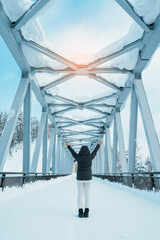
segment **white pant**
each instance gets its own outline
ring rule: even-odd
[[[78,180],[77,179],[78,195],[78,208],[83,208],[84,201],[85,199],[85,208],[89,208],[90,198],[90,194],[91,180],[84,181]]]

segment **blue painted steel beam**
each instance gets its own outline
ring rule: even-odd
[[[123,134],[122,125],[121,119],[120,112],[116,112],[115,116],[116,118],[117,133],[118,135],[119,148],[119,152],[121,163],[121,170],[122,172],[126,172],[128,171],[127,167],[126,158],[125,147]]]
[[[121,75],[125,74],[129,75],[129,76],[133,74],[133,71],[130,71],[126,69],[120,70],[122,69],[116,68],[102,68],[98,67],[100,68],[93,68],[89,70],[89,74],[92,73],[106,74],[104,73],[109,74],[123,74]]]
[[[129,139],[128,156],[128,171],[131,172],[135,172],[135,168],[136,154],[136,149],[137,131],[137,121],[138,107],[138,103],[135,91],[135,88],[133,84],[132,89],[131,97],[130,110],[130,117],[129,134]]]
[[[55,128],[52,127],[51,135],[50,138],[50,142],[48,154],[47,164],[47,168],[46,169],[47,173],[49,173],[51,164],[52,162],[53,154],[54,146],[55,142],[54,144],[55,138],[54,139],[55,133]]]
[[[112,168],[112,172],[115,173],[117,172],[117,156],[118,158],[117,153],[117,132],[116,119],[114,115],[114,121],[113,136],[113,159]]]
[[[55,171],[56,159],[56,130],[55,128],[54,135],[54,141],[53,146],[52,159],[52,172],[54,175]]]
[[[109,169],[109,173],[112,173],[113,169],[112,163],[113,165],[112,155],[111,144],[110,133],[110,129],[108,126],[106,129],[106,134],[107,140],[106,138],[107,142],[107,147],[108,161]]]
[[[46,117],[45,128],[44,126],[43,141],[42,158],[42,173],[45,173],[43,174],[47,173],[47,153],[48,137],[48,114]]]
[[[63,76],[60,78],[56,80],[55,80],[52,82],[41,88],[44,92],[45,91],[52,87],[56,86],[67,81],[76,76],[74,73],[69,73],[71,74],[68,74],[64,76]]]
[[[48,49],[33,41],[28,41],[26,40],[22,37],[23,40],[22,41],[23,44],[43,54],[54,60],[56,60],[61,63],[75,70],[77,70],[77,65],[74,63],[63,57],[49,49]]]
[[[31,133],[31,86],[29,82],[26,94],[24,99],[23,110],[23,115],[24,113],[23,120],[23,172],[30,172],[30,153],[31,147],[30,149]]]
[[[95,74],[89,74],[89,77],[107,86],[117,91],[123,90],[121,88],[112,83],[100,76],[98,76]]]
[[[31,172],[35,172],[37,171],[37,167],[40,153],[40,150],[42,142],[44,130],[46,122],[47,112],[45,112],[43,111],[41,115],[41,118],[39,126],[38,134],[37,138],[34,152],[31,165]]]
[[[131,43],[130,43],[122,48],[122,49],[116,52],[104,57],[98,59],[88,64],[87,69],[89,70],[97,66],[109,61],[114,59],[115,58],[120,56],[132,50],[137,48],[141,48],[143,45],[142,39],[140,39],[135,41]]]

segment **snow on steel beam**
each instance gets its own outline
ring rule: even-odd
[[[132,5],[126,0],[115,0],[127,13],[144,31],[148,33],[150,33],[150,29],[148,25],[145,23],[141,17],[136,14],[138,13],[135,13],[135,12]]]
[[[61,114],[65,112],[71,111],[77,108],[75,107],[69,107],[71,108],[64,109],[60,111],[53,113],[52,116],[58,116],[56,115]]]
[[[13,30],[11,28],[11,23],[7,16],[6,15],[4,11],[1,2],[0,5],[0,34],[5,42],[7,46],[12,54],[19,67],[23,73],[28,73],[30,70],[30,68],[25,58],[21,49],[20,44],[16,38],[15,40],[15,34]],[[17,34],[16,36],[18,36]]]
[[[71,104],[48,104],[49,107],[53,107],[57,108],[61,107],[59,108],[64,107],[71,107],[75,105]]]
[[[72,69],[71,68],[57,69],[56,70],[50,67],[38,67],[40,68],[31,67],[31,75],[33,75],[37,73],[49,73],[54,75],[58,75],[60,73],[74,73],[76,72]]]
[[[56,95],[51,95],[53,98],[59,100],[63,102],[69,103],[73,105],[78,106],[79,104],[69,99]]]
[[[56,119],[64,120],[68,121],[72,121],[73,122],[78,123],[78,121],[73,119],[68,118],[61,116],[56,116]]]
[[[86,123],[93,121],[96,121],[94,122],[98,121],[102,121],[104,118],[106,121],[106,116],[98,118],[93,118],[83,121]]]
[[[85,108],[97,113],[98,113],[107,117],[109,114],[107,113],[94,108],[93,107],[85,106]]]
[[[89,73],[100,73],[115,74],[125,74],[132,75],[133,73],[133,71],[131,71],[124,69],[122,70],[118,68],[93,68],[89,70]]]
[[[106,96],[96,99],[94,99],[85,103],[84,102],[84,106],[87,106],[91,104],[103,101],[111,98],[118,97],[118,94],[116,93],[114,93],[108,96]]]
[[[50,88],[65,82],[65,81],[69,80],[74,77],[75,77],[75,74],[74,73],[70,73],[70,74],[64,76],[50,83],[43,87],[41,87],[41,90],[45,91],[49,89]]]
[[[54,60],[56,60],[61,63],[68,66],[69,67],[70,67],[75,70],[77,70],[77,68],[76,64],[63,57],[49,49],[48,49],[33,41],[29,41],[25,40],[22,36],[22,43],[27,46],[39,52],[40,52],[45,55]]]
[[[100,76],[98,76],[95,74],[89,74],[88,76],[93,79],[111,88],[117,91],[121,91],[123,89],[119,87],[112,83]]]
[[[134,49],[142,47],[143,43],[143,40],[141,39],[139,39],[125,46],[120,50],[105,57],[100,58],[88,64],[87,69],[90,70],[92,68],[102,64],[113,59],[122,55]]]
[[[12,23],[12,27],[17,30],[18,30],[22,27],[30,20],[34,17],[36,17],[36,16],[45,5],[51,1],[49,0],[37,0],[30,8],[27,12],[26,12],[14,23]],[[52,1],[53,3],[53,0]]]

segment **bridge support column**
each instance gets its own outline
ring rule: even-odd
[[[23,115],[24,113],[23,120],[23,172],[29,172],[30,170],[30,149],[31,131],[31,86],[29,82],[26,94],[24,99],[23,110]]]
[[[57,154],[56,159],[57,173],[58,174],[59,174],[60,160],[60,137],[61,136],[57,135],[57,149],[56,156]]]
[[[0,139],[0,171],[3,171],[4,166],[7,155],[9,151],[9,149],[12,139],[16,125],[19,114],[24,98],[25,97],[29,82],[28,75],[25,79],[25,76],[24,78],[22,77],[19,84],[16,94],[11,107],[3,133]]]
[[[39,126],[38,134],[37,138],[34,152],[32,160],[31,169],[32,172],[36,172],[37,170],[37,168],[39,157],[42,141],[45,125],[46,123],[47,113],[46,111],[42,111],[41,118]]]
[[[108,155],[107,142],[107,128],[105,128],[105,150],[104,163],[104,173],[107,174],[108,172]]]
[[[115,114],[116,118],[117,131],[118,137],[119,147],[119,151],[121,163],[121,168],[122,172],[127,172],[127,167],[126,158],[125,147],[123,133],[121,119],[120,112],[116,112]]]
[[[103,170],[102,157],[102,148],[101,146],[98,152],[99,158],[99,174],[102,174]]]
[[[137,78],[134,83],[137,97],[141,113],[143,123],[145,131],[147,141],[149,149],[154,171],[160,171],[160,147],[159,142],[155,128],[151,113],[148,102],[147,98],[143,84],[142,80],[140,77],[139,79]]]
[[[110,133],[110,129],[108,126],[106,129],[107,134],[106,132],[106,138],[107,136],[106,140],[107,144],[107,154],[109,166],[109,173],[112,173],[112,155],[111,144]]]
[[[131,172],[135,172],[135,168],[136,154],[136,148],[137,130],[137,121],[138,107],[138,103],[135,91],[135,88],[133,84],[132,88],[131,97],[130,114],[130,123],[129,136],[129,140],[128,157],[128,171]]]
[[[113,158],[112,169],[113,173],[116,173],[117,171],[117,129],[116,122],[116,118],[114,115],[114,122],[113,137],[113,156],[112,160]]]
[[[53,145],[52,158],[52,174],[55,174],[56,158],[56,128],[54,131],[54,140]]]
[[[46,173],[49,173],[50,172],[50,168],[53,155],[54,143],[55,128],[53,127],[52,127],[50,139],[50,143],[48,153],[48,155],[46,167]]]
[[[48,135],[48,114],[46,117],[45,127],[44,127],[43,142],[42,157],[42,173],[46,173],[47,171],[47,151]]]

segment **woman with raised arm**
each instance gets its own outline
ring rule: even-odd
[[[78,196],[78,204],[79,212],[78,216],[82,218],[83,217],[87,217],[89,216],[90,188],[92,176],[92,172],[91,168],[92,164],[92,161],[96,155],[97,151],[102,143],[100,140],[92,153],[90,153],[88,146],[82,146],[78,154],[73,150],[68,142],[66,142],[66,145],[70,152],[77,162],[78,164],[77,176]],[[85,210],[83,213],[83,196],[85,199]]]

